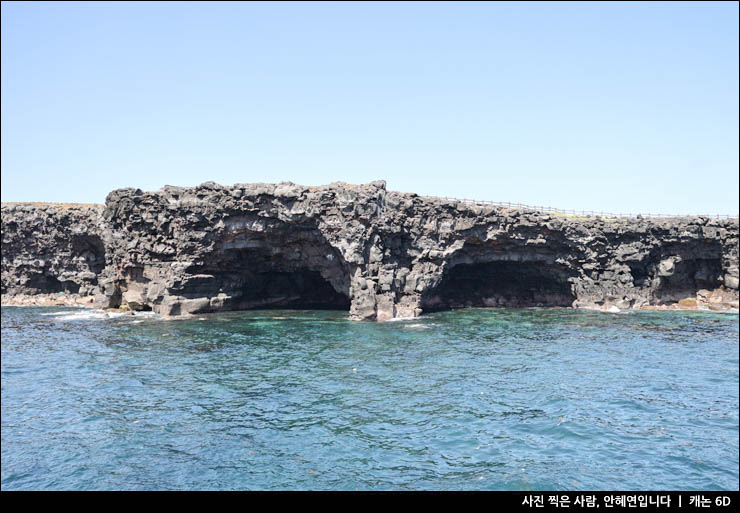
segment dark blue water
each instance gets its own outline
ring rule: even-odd
[[[386,323],[351,323],[342,312],[256,311],[207,316],[204,320],[165,321],[138,316],[107,319],[88,311],[54,308],[2,308],[2,489],[492,489],[496,490],[663,489],[738,489],[738,315],[689,312],[634,312],[618,314],[549,309],[483,309],[438,313],[410,321]]]

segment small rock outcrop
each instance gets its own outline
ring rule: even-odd
[[[347,309],[352,319],[385,320],[414,317],[428,311],[469,306],[552,306],[598,308],[643,308],[672,306],[738,307],[738,219],[723,220],[695,217],[660,219],[626,219],[573,218],[538,212],[456,202],[385,190],[385,181],[361,185],[335,183],[317,188],[290,183],[220,185],[210,182],[191,188],[167,186],[155,193],[123,188],[110,193],[103,208],[73,208],[2,205],[2,293],[8,297],[19,294],[61,292],[94,295],[97,306],[149,310],[172,316],[176,315],[266,307]]]

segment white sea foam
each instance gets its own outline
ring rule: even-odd
[[[432,325],[418,323],[412,324],[411,324],[403,326],[403,328],[418,329],[429,329],[433,326]]]
[[[416,319],[412,317],[398,317],[396,318],[388,319],[381,322],[407,322],[411,320],[412,320]]]
[[[134,322],[143,322],[147,319],[160,318],[158,314],[151,312],[144,312],[133,314],[126,312],[107,312],[103,310],[92,310],[87,309],[76,311],[64,311],[41,314],[42,315],[51,317],[56,321],[74,321],[93,320],[126,319],[130,319]]]
[[[61,312],[61,315],[56,316],[55,320],[66,321],[91,320],[100,320],[108,318],[108,314],[101,310],[83,310],[85,311],[65,312]]]

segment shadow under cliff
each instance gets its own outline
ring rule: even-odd
[[[348,266],[336,249],[330,245],[318,228],[311,225],[288,225],[279,221],[242,217],[226,220],[227,232],[214,242],[214,250],[202,262],[187,269],[188,278],[169,291],[186,298],[210,297],[212,311],[270,308],[350,310]]]
[[[571,306],[576,298],[573,292],[571,278],[577,273],[565,265],[556,262],[558,248],[524,246],[519,241],[505,240],[495,240],[484,243],[477,241],[467,243],[448,263],[439,283],[424,293],[421,299],[421,307],[426,312],[465,307],[500,307]]]

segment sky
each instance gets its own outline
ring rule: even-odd
[[[738,2],[512,3],[381,2],[377,3],[182,3],[2,2],[1,157],[2,200],[101,203],[112,189],[130,186],[153,191],[167,184],[193,186],[210,180],[223,184],[291,181],[299,184],[364,183],[384,178],[389,190],[585,210],[678,214],[738,214],[738,179]]]

